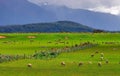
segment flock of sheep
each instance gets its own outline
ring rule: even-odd
[[[102,67],[102,61],[106,61],[105,62],[107,65],[109,63],[108,59],[105,59],[104,57],[104,53],[100,53],[100,61],[96,64],[100,67]],[[61,64],[61,66],[66,66],[66,65],[65,61],[63,61],[59,64]],[[80,62],[79,61],[78,66],[82,66],[84,63],[85,62]],[[96,56],[94,55],[100,52],[95,52],[95,54],[91,54],[91,58],[92,57]],[[26,66],[31,67],[32,67],[32,64],[30,63]],[[88,64],[92,64],[92,61],[89,61]],[[120,65],[120,62],[119,63]]]
[[[101,53],[101,58],[100,56],[101,61],[105,60],[104,59],[104,53]],[[79,62],[78,65],[78,66],[82,66],[84,63],[83,62]],[[100,62],[96,63],[99,64],[97,65],[101,67],[102,66],[102,62]],[[62,64],[60,65],[65,66],[66,65],[64,61],[60,63]],[[106,64],[110,63],[108,62],[110,61],[106,60]],[[89,60],[88,64],[92,64],[91,60],[90,62]],[[92,54],[91,57],[94,57],[94,54]],[[98,53],[97,51],[96,53]]]

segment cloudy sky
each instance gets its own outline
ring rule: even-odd
[[[120,17],[120,0],[28,0],[29,2],[39,5],[43,4],[46,5],[51,5],[64,6],[62,5],[69,7],[69,8],[78,9],[84,9],[100,12],[109,13],[115,15],[119,15]]]

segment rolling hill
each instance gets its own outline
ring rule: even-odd
[[[36,23],[32,24],[20,25],[12,25],[4,26],[0,26],[0,32],[3,33],[12,33],[25,32],[25,33],[32,32],[49,32],[47,33],[52,32],[92,32],[94,29],[84,25],[70,21],[56,21],[58,22],[44,23]]]

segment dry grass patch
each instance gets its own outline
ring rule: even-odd
[[[2,39],[6,38],[6,36],[0,36],[0,39]]]
[[[37,37],[35,36],[29,36],[26,38],[31,38],[32,39]]]

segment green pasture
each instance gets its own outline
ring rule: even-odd
[[[78,45],[85,42],[90,42],[94,44],[98,44],[98,45],[93,47],[87,48],[72,52],[64,52],[59,54],[56,58],[50,59],[27,59],[12,61],[8,62],[0,63],[0,75],[3,76],[119,76],[120,74],[120,34],[118,33],[73,33],[16,33],[10,34],[5,33],[7,34],[0,34],[0,36],[4,36],[7,38],[1,38],[0,41],[0,54],[7,55],[21,55],[25,54],[28,55],[32,55],[37,51],[49,51],[53,48],[58,49],[63,48],[67,46],[70,47],[76,45],[74,44],[78,44]],[[100,54],[103,53],[104,53],[104,58],[102,61],[100,58]],[[32,67],[27,67],[28,62],[32,64]],[[64,61],[66,65],[64,66],[61,65],[61,62]],[[98,66],[98,62],[100,62],[102,63],[102,67]],[[83,65],[79,66],[78,65],[80,61],[81,63],[82,61]],[[28,36],[35,36],[35,38],[28,38]],[[104,61],[108,60],[109,62],[108,64]],[[91,54],[94,54],[94,57],[91,57]],[[92,64],[89,64],[89,62],[92,62]],[[94,53],[97,51],[99,53]]]

